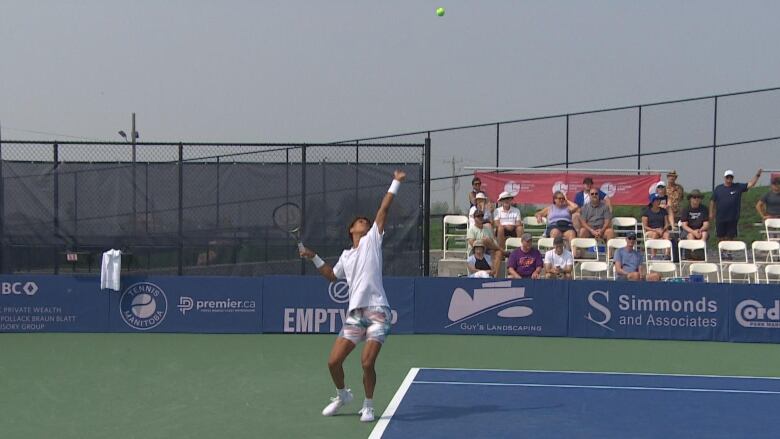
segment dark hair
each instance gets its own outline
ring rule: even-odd
[[[591,177],[587,177],[583,180],[583,184],[593,184],[594,182],[592,178]]]
[[[472,180],[472,185],[478,182],[481,183],[481,179],[477,177],[474,177]]]
[[[352,239],[352,234],[350,231],[356,222],[362,219],[369,223],[371,222],[370,218],[363,216],[355,216],[347,228],[348,236],[351,243]]]

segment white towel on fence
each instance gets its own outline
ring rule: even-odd
[[[101,268],[101,279],[100,283],[101,289],[110,289],[116,291],[120,291],[121,250],[112,249],[103,253]]]

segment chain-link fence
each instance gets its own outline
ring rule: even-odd
[[[315,269],[298,258],[296,245],[287,234],[273,227],[272,214],[275,207],[289,200],[302,206],[304,215],[302,240],[332,263],[349,244],[346,226],[356,214],[373,217],[397,167],[406,170],[409,180],[397,196],[387,219],[385,245],[385,273],[395,275],[418,275],[424,273],[424,144],[233,144],[117,143],[1,141],[0,238],[2,245],[1,272],[10,273],[100,272],[101,253],[111,248],[122,249],[124,270],[133,273],[214,275],[311,274]]]

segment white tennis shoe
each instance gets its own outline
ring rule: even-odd
[[[363,422],[373,422],[374,420],[374,408],[372,407],[363,407],[360,411],[361,416],[360,421]]]
[[[331,403],[329,404],[323,409],[322,414],[324,416],[332,416],[338,413],[339,410],[345,405],[352,401],[353,397],[350,389],[346,389],[346,391],[342,394],[338,392],[336,397],[331,398]]]

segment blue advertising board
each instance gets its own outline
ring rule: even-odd
[[[495,280],[460,278],[420,278],[415,281],[415,333],[516,335],[563,336],[567,335],[567,322],[566,313],[568,306],[566,282],[558,281],[512,280]]]
[[[262,278],[236,277],[122,277],[122,291],[106,293],[111,297],[109,319],[110,330],[114,332],[177,332],[200,333],[262,333]]]
[[[730,317],[729,340],[743,342],[763,342],[780,343],[780,285],[740,285],[732,284],[730,288],[731,305],[730,310]]]
[[[99,280],[95,277],[29,276],[10,275],[0,277],[0,332],[109,332],[108,315],[109,295],[99,290]]]
[[[345,319],[349,300],[349,288],[346,281],[341,280],[332,284],[320,276],[266,276],[264,280],[263,293],[263,331],[282,333],[339,333]],[[392,333],[401,334],[414,333],[414,278],[392,277],[384,277],[383,284],[391,308],[393,319]]]
[[[576,337],[701,340],[713,340],[724,341],[728,339],[729,286],[721,284],[609,281],[578,281],[569,283],[569,335]]]

